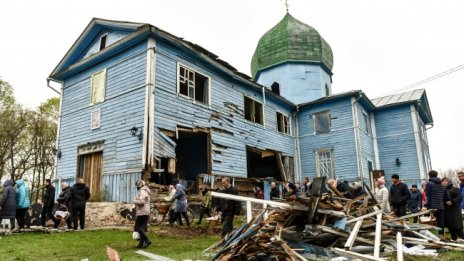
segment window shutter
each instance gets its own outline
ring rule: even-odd
[[[106,70],[104,70],[99,72],[92,75],[92,79],[91,84],[92,84],[91,93],[91,104],[94,104],[99,103],[104,101],[105,94],[106,76]]]

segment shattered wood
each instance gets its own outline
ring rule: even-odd
[[[383,213],[376,201],[372,197],[373,193],[365,186],[367,193],[353,199],[345,198],[343,193],[331,187],[331,191],[323,194],[316,188],[323,188],[317,184],[325,184],[315,177],[316,190],[311,198],[303,197],[295,197],[277,204],[273,207],[267,204],[267,208],[253,217],[251,221],[234,230],[227,238],[207,249],[216,253],[211,260],[329,260],[333,258],[340,260],[388,260],[385,256],[396,251],[400,245],[409,254],[420,253],[435,254],[437,249],[445,249],[464,250],[464,245],[437,239],[429,230],[438,230],[435,226],[423,224],[412,224],[408,222],[410,217],[427,215],[434,211],[426,211],[399,218],[393,215]],[[404,244],[411,244],[416,246],[414,250],[408,251]],[[402,236],[402,241],[396,242],[400,232]],[[266,202],[253,199],[256,204]],[[401,250],[396,258],[402,259]],[[267,219],[264,213],[268,212]]]

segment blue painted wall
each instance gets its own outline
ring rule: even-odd
[[[211,135],[212,167],[213,174],[241,177],[247,177],[246,146],[262,149],[269,149],[278,151],[287,156],[294,156],[294,137],[277,132],[276,109],[291,116],[292,107],[274,98],[270,95],[266,95],[265,118],[265,125],[255,124],[244,119],[244,94],[258,101],[263,102],[262,90],[244,84],[233,79],[229,76],[223,74],[193,55],[158,40],[157,44],[156,65],[155,104],[155,127],[175,132],[177,126],[193,128],[213,128]],[[179,62],[211,78],[211,106],[197,102],[193,103],[191,99],[177,94],[177,62]],[[155,156],[159,152],[155,146]]]
[[[301,158],[302,176],[313,178],[316,176],[316,150],[329,148],[333,149],[334,167],[335,177],[344,180],[354,181],[358,177],[356,155],[356,150],[353,125],[353,120],[351,102],[351,97],[347,97],[341,100],[331,101],[300,109],[298,118],[298,122],[300,141],[300,150]],[[330,110],[332,117],[332,124],[331,133],[325,134],[314,135],[313,113]]]
[[[62,98],[62,113],[60,127],[59,147],[62,153],[57,165],[57,178],[72,178],[76,176],[78,157],[78,146],[95,141],[104,140],[103,161],[103,175],[102,194],[105,200],[131,201],[135,193],[133,183],[118,183],[118,176],[122,175],[127,178],[128,174],[138,176],[142,167],[142,144],[137,138],[130,135],[130,128],[143,126],[145,99],[146,55],[146,43],[144,42],[108,60],[65,80]],[[90,106],[91,75],[106,68],[106,85],[105,102]],[[101,109],[101,119],[100,128],[91,130],[90,126],[91,112],[96,109]]]
[[[375,156],[374,145],[373,141],[372,128],[370,120],[371,116],[370,115],[370,111],[365,108],[364,106],[359,103],[356,103],[357,111],[357,115],[359,130],[359,140],[361,141],[360,145],[361,153],[361,162],[362,168],[361,170],[364,180],[369,183],[368,161],[371,161],[373,170],[375,170],[375,163],[376,165]],[[363,114],[366,114],[368,119],[367,124],[367,129],[366,124],[363,117]]]
[[[389,181],[392,174],[398,174],[404,182],[410,184],[417,183],[420,176],[418,159],[414,134],[410,105],[406,104],[401,106],[383,109],[375,112],[375,118],[380,160],[380,166],[385,172],[386,180]],[[399,167],[396,163],[396,157],[400,160],[401,164]]]
[[[278,82],[280,85],[280,95],[286,98],[296,104],[299,104],[315,100],[325,96],[325,85],[327,84],[331,95],[331,77],[320,65],[300,63],[286,63],[269,68],[260,72],[257,82],[269,88],[274,82]]]
[[[88,48],[83,54],[81,58],[82,59],[86,58],[100,51],[100,37],[106,34],[107,35],[106,46],[107,47],[116,42],[120,40],[130,34],[130,32],[124,31],[106,30],[102,30],[95,38]]]

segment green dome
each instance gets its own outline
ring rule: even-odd
[[[331,71],[333,67],[333,54],[331,48],[315,29],[310,26],[303,23],[287,13],[283,19],[276,25],[263,35],[259,41],[253,56],[251,64],[251,72],[254,79],[258,72],[263,69],[273,65],[288,61],[302,61],[322,63],[326,68]]]

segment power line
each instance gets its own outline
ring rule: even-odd
[[[429,82],[440,78],[452,73],[453,73],[462,69],[464,69],[464,64],[460,65],[440,73],[417,82],[406,86],[402,88],[395,90],[385,95],[386,96],[407,90],[415,87]]]

